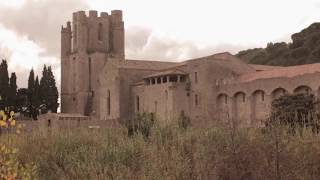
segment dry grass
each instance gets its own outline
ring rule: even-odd
[[[96,129],[92,130],[83,128],[57,131],[44,129],[35,131],[31,133],[23,133],[17,136],[1,137],[0,143],[6,143],[18,149],[17,157],[21,163],[35,162],[37,168],[38,179],[144,179],[221,179],[225,180],[232,179],[317,179],[320,175],[320,142],[319,136],[305,129],[301,135],[292,136],[287,134],[284,126],[271,131],[261,131],[261,129],[230,129],[219,126],[214,126],[203,129],[192,128],[182,129],[175,125],[163,127],[155,127],[151,130],[151,134],[147,140],[140,134],[128,137],[126,129]]]

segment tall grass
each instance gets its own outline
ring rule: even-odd
[[[190,127],[186,129],[181,128],[177,125],[169,125],[165,126],[153,126],[147,139],[140,133],[128,137],[126,128],[112,129],[91,129],[79,128],[68,130],[52,130],[42,129],[29,133],[23,133],[19,135],[10,136],[10,140],[1,137],[0,141],[18,149],[17,158],[22,163],[35,163],[38,179],[151,179],[221,179],[225,180],[238,179],[317,179],[320,175],[320,142],[319,136],[306,129],[299,135],[291,135],[287,133],[286,127],[279,127],[270,131],[264,131],[257,129],[244,128],[240,129],[231,129],[216,125],[203,129],[199,129]]]

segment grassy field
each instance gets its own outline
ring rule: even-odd
[[[22,133],[18,135],[1,135],[0,144],[5,144],[9,147],[18,149],[14,154],[15,160],[21,165],[34,164],[33,174],[36,176],[32,178],[51,180],[49,179],[117,179],[221,179],[226,180],[241,179],[245,180],[256,179],[318,179],[320,175],[320,137],[304,128],[299,135],[289,135],[285,127],[275,128],[271,130],[255,129],[240,129],[228,128],[216,125],[203,129],[191,128],[183,129],[174,124],[161,127],[156,126],[152,128],[150,136],[146,138],[140,134],[128,137],[126,128],[94,129],[78,128],[66,130],[42,129],[27,133]],[[0,154],[0,163],[3,158],[4,154]]]

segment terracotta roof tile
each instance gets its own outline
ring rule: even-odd
[[[287,77],[288,78],[306,74],[310,74],[318,72],[320,72],[320,63],[315,63],[317,64],[311,64],[294,66],[277,68],[272,70],[260,71],[252,73],[244,74],[238,77],[236,81],[240,83],[243,82],[248,82],[260,79],[263,79],[276,78]]]

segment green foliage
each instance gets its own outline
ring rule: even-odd
[[[182,110],[178,119],[178,124],[180,128],[187,129],[190,125],[191,127],[191,122],[189,117],[185,115],[185,112],[183,111]]]
[[[57,109],[59,105],[58,102],[58,90],[56,86],[56,82],[54,76],[52,72],[51,66],[48,67],[44,66],[42,74],[42,77],[40,81],[40,85],[39,87],[40,91],[41,103],[46,105],[46,109],[44,109],[44,112],[47,112],[49,110],[52,112],[57,112]]]
[[[28,115],[34,119],[38,119],[37,118],[40,110],[42,114],[43,113],[47,113],[50,109],[51,112],[57,112],[58,104],[58,88],[57,90],[55,79],[50,66],[48,68],[45,64],[44,66],[40,83],[37,75],[35,79],[34,77],[34,72],[32,69],[29,76],[27,94],[28,100],[27,104],[28,110]],[[23,99],[24,93],[23,91],[20,91],[19,95],[21,96],[19,100]]]
[[[126,129],[118,128],[103,128],[94,130],[79,128],[64,130],[53,130],[49,133],[43,129],[33,131],[17,136],[10,136],[10,146],[19,149],[13,157],[20,163],[27,164],[35,164],[37,178],[50,180],[61,179],[262,179],[317,179],[320,175],[320,149],[319,136],[304,128],[300,136],[293,136],[287,133],[287,127],[281,126],[268,133],[262,133],[260,129],[229,129],[216,124],[212,124],[200,129],[190,127],[183,131],[176,125],[154,126],[147,142],[141,133],[131,137],[127,136]],[[2,137],[0,144],[7,139]]]
[[[134,119],[131,120],[126,123],[126,126],[128,131],[128,135],[131,136],[137,133],[141,133],[145,138],[148,138],[151,132],[151,129],[155,123],[155,119],[153,113],[147,113],[143,112],[145,113],[137,113]]]
[[[289,125],[293,132],[297,127],[301,128],[306,127],[311,127],[314,132],[318,132],[320,127],[319,121],[316,115],[316,105],[315,107],[316,102],[315,98],[313,94],[294,94],[290,95],[285,95],[278,98],[272,101],[272,108],[271,117],[266,121],[266,125]]]
[[[23,163],[18,160],[17,156],[18,150],[14,148],[7,147],[6,145],[2,145],[1,147],[0,145],[0,179],[3,180],[10,180],[17,179],[32,180],[36,179],[36,166],[32,163]]]
[[[15,105],[16,107],[17,93],[17,83],[16,85],[17,78],[15,73],[11,73],[10,80],[9,79],[9,84],[8,101],[8,105],[9,107],[13,107],[12,110],[16,111]]]
[[[320,23],[313,23],[312,25],[298,33],[296,33],[291,36],[292,40],[292,43],[283,43],[285,42],[277,43],[268,43],[267,48],[258,48],[241,51],[235,56],[237,56],[245,61],[245,62],[253,64],[278,65],[283,66],[287,66],[305,64],[316,63],[320,62],[319,58],[320,56]]]

